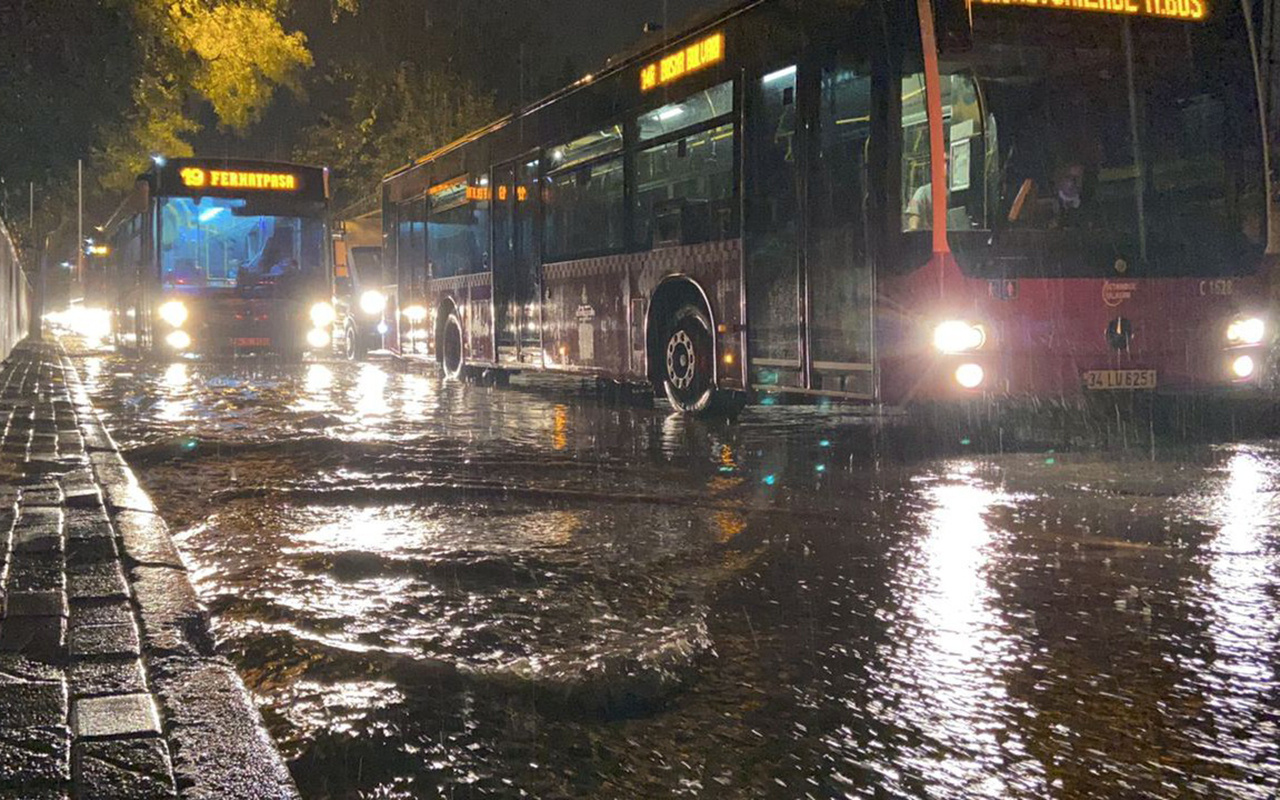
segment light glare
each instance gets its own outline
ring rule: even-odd
[[[975,325],[959,320],[952,320],[941,323],[934,331],[933,343],[936,349],[944,353],[961,353],[976,350],[982,347],[985,342],[985,329],[980,325]]]
[[[974,389],[981,385],[985,377],[985,373],[981,366],[977,364],[970,363],[959,366],[955,373],[955,379],[960,386],[966,389]]]
[[[321,301],[312,306],[310,313],[311,320],[316,328],[323,328],[327,326],[332,325],[336,318],[336,313],[333,307],[329,302]]]
[[[189,315],[188,310],[183,302],[176,300],[172,300],[161,305],[158,311],[160,318],[174,328],[180,328],[187,320]]]
[[[190,336],[185,331],[177,330],[168,334],[165,340],[169,347],[175,350],[180,351],[186,350],[190,348],[192,341]]]
[[[386,296],[382,293],[376,290],[368,290],[361,295],[360,302],[361,309],[364,313],[372,315],[381,313],[385,308],[387,300]]]
[[[1234,344],[1240,344],[1255,345],[1261,343],[1265,336],[1266,326],[1262,319],[1255,317],[1237,319],[1232,322],[1227,329],[1227,335],[1228,341]]]
[[[1232,373],[1239,379],[1246,379],[1252,376],[1256,368],[1254,360],[1251,356],[1245,355],[1237,358],[1232,362]]]

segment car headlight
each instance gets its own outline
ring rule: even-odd
[[[940,323],[934,331],[933,342],[936,349],[943,353],[952,354],[968,352],[980,349],[986,342],[986,333],[984,327],[980,324],[975,324],[958,320],[952,320]]]
[[[1257,317],[1248,317],[1234,320],[1227,328],[1226,336],[1229,343],[1235,345],[1255,345],[1262,342],[1266,333],[1266,326],[1264,321]]]
[[[368,290],[363,293],[360,298],[360,307],[363,312],[370,315],[380,314],[385,308],[387,302],[387,298],[382,292],[375,290]]]
[[[187,320],[189,315],[188,310],[183,302],[177,300],[173,300],[163,303],[158,310],[158,314],[163,321],[175,328],[180,328]]]
[[[310,349],[317,350],[329,347],[331,339],[328,332],[319,328],[315,328],[308,333],[306,338]]]
[[[169,347],[175,350],[180,351],[186,350],[190,348],[192,341],[190,335],[180,330],[176,330],[169,333],[165,340]]]
[[[323,328],[332,325],[336,318],[336,313],[334,308],[329,302],[321,301],[312,306],[310,313],[311,320],[316,328]]]

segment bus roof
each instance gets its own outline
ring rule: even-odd
[[[536,112],[599,80],[631,67],[667,49],[675,42],[694,36],[705,30],[719,25],[753,7],[772,0],[727,0],[722,7],[693,15],[674,35],[664,37],[660,42],[636,44],[618,56],[608,59],[604,68],[597,72],[589,74],[569,85],[516,111],[434,150],[386,174],[384,181],[405,173],[419,165],[433,161],[465,145],[503,128],[515,120]]]

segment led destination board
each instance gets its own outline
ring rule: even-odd
[[[640,81],[642,92],[675,82],[687,75],[721,62],[724,58],[725,37],[723,33],[715,33],[643,67],[640,72]]]
[[[298,177],[294,174],[224,170],[208,170],[196,167],[188,167],[181,170],[180,175],[183,185],[189,188],[250,189],[272,191],[296,191],[299,185]]]
[[[1196,21],[1205,19],[1208,11],[1205,0],[972,0],[979,5],[996,6],[1014,6],[1086,12],[1095,12],[1120,15]]]

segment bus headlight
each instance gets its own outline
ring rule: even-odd
[[[315,328],[308,333],[306,339],[310,348],[314,350],[319,350],[329,346],[331,340],[329,335],[326,331],[319,328]]]
[[[177,351],[183,351],[190,348],[192,341],[190,335],[184,331],[176,330],[169,333],[165,340],[168,346]]]
[[[1250,378],[1254,374],[1256,367],[1255,361],[1251,356],[1243,355],[1234,359],[1231,365],[1232,374],[1238,379],[1243,380]]]
[[[958,367],[954,376],[957,383],[964,389],[974,389],[981,385],[985,378],[985,373],[983,369],[980,365],[972,363],[966,363]]]
[[[368,290],[361,295],[360,300],[360,307],[363,312],[369,315],[373,315],[380,314],[385,308],[387,302],[387,298],[383,293],[376,290]]]
[[[175,328],[180,328],[187,320],[189,315],[188,310],[183,302],[177,300],[173,300],[163,303],[158,310],[158,314],[163,321]]]
[[[969,352],[980,349],[986,342],[986,333],[984,327],[980,324],[974,324],[959,320],[950,320],[939,324],[935,329],[933,339],[934,348],[943,353],[952,354]]]
[[[336,313],[334,308],[329,302],[321,301],[312,306],[310,313],[311,320],[316,328],[324,328],[332,325],[336,318]]]
[[[1262,342],[1265,336],[1266,330],[1265,322],[1261,318],[1255,317],[1235,319],[1227,328],[1226,337],[1229,343],[1233,345],[1256,345]]]

